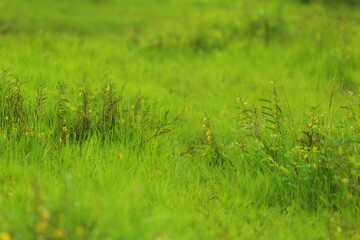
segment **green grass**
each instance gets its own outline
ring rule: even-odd
[[[360,89],[359,6],[356,1],[231,1],[209,0],[164,1],[80,0],[73,1],[11,0],[0,2],[0,183],[0,240],[19,239],[299,239],[359,239],[360,144]]]

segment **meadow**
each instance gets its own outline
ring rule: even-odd
[[[360,6],[357,0],[261,0],[257,1],[233,0],[31,0],[1,0],[0,8],[0,240],[25,239],[296,239],[360,239]]]

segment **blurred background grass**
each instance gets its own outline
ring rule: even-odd
[[[0,67],[8,69],[28,85],[30,95],[39,84],[45,84],[52,90],[59,82],[78,87],[86,86],[94,91],[108,81],[112,81],[120,85],[127,84],[125,93],[133,96],[138,90],[173,109],[189,108],[189,118],[196,122],[206,112],[214,116],[231,110],[238,96],[253,102],[262,97],[267,97],[271,88],[270,81],[276,80],[289,104],[295,108],[320,104],[323,108],[327,107],[331,94],[335,99],[334,104],[342,102],[347,91],[354,90],[359,86],[360,36],[360,16],[356,2],[350,1],[219,1],[215,0],[205,1],[123,1],[119,0],[107,1],[55,1],[36,0],[30,1],[13,0],[0,3]]]

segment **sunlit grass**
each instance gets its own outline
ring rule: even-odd
[[[235,1],[162,1],[123,1],[119,0],[79,1],[28,1],[14,0],[0,3],[0,162],[0,240],[25,239],[299,239],[358,239],[359,205],[359,120],[360,109],[358,27],[359,14],[352,0],[336,3],[329,1],[263,1],[257,2]]]

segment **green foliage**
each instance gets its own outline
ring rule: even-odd
[[[116,141],[125,142],[140,149],[145,144],[171,132],[171,126],[174,120],[170,116],[168,110],[163,110],[165,115],[158,117],[160,110],[156,107],[145,104],[143,97],[139,92],[133,100],[127,102],[117,93],[115,84],[111,83],[103,87],[101,96],[91,94],[85,89],[79,89],[78,98],[71,98],[70,94],[65,85],[60,84],[56,87],[58,92],[56,103],[54,107],[55,113],[50,111],[44,112],[43,106],[47,98],[44,94],[44,86],[40,86],[35,99],[35,105],[26,108],[24,102],[24,97],[21,92],[21,85],[17,80],[14,82],[5,81],[2,87],[5,101],[2,107],[5,114],[2,120],[2,127],[7,133],[7,138],[9,138],[13,130],[18,137],[29,136],[37,136],[44,139],[46,130],[49,134],[46,139],[60,146],[69,142],[82,143],[95,135],[104,141]],[[42,122],[38,117],[42,115]],[[6,71],[4,75],[9,75]],[[33,115],[28,114],[33,111]],[[44,125],[36,124],[40,122]]]
[[[226,158],[224,153],[223,146],[219,142],[216,136],[208,116],[206,114],[203,119],[203,131],[201,137],[197,138],[193,143],[187,146],[186,150],[181,153],[181,155],[198,156],[200,152],[205,158],[209,160],[208,162],[211,166],[222,167],[229,167],[229,162],[226,162]]]
[[[309,108],[308,112],[304,115],[305,126],[295,126],[291,115],[285,116],[285,112],[280,104],[281,102],[274,82],[273,100],[260,99],[261,106],[253,108],[249,108],[246,103],[238,99],[240,112],[239,116],[241,144],[238,146],[243,150],[246,159],[252,159],[251,161],[260,161],[253,157],[260,157],[264,160],[257,163],[264,171],[269,171],[280,177],[285,184],[287,191],[278,201],[298,201],[307,208],[313,209],[322,206],[338,208],[342,208],[342,204],[356,204],[359,196],[359,165],[353,157],[358,154],[352,151],[358,146],[358,138],[343,137],[349,135],[355,136],[357,131],[354,126],[349,132],[344,125],[331,116],[326,116],[326,112],[321,113],[318,106]],[[256,154],[260,150],[263,156]],[[353,117],[353,113],[349,115]]]

